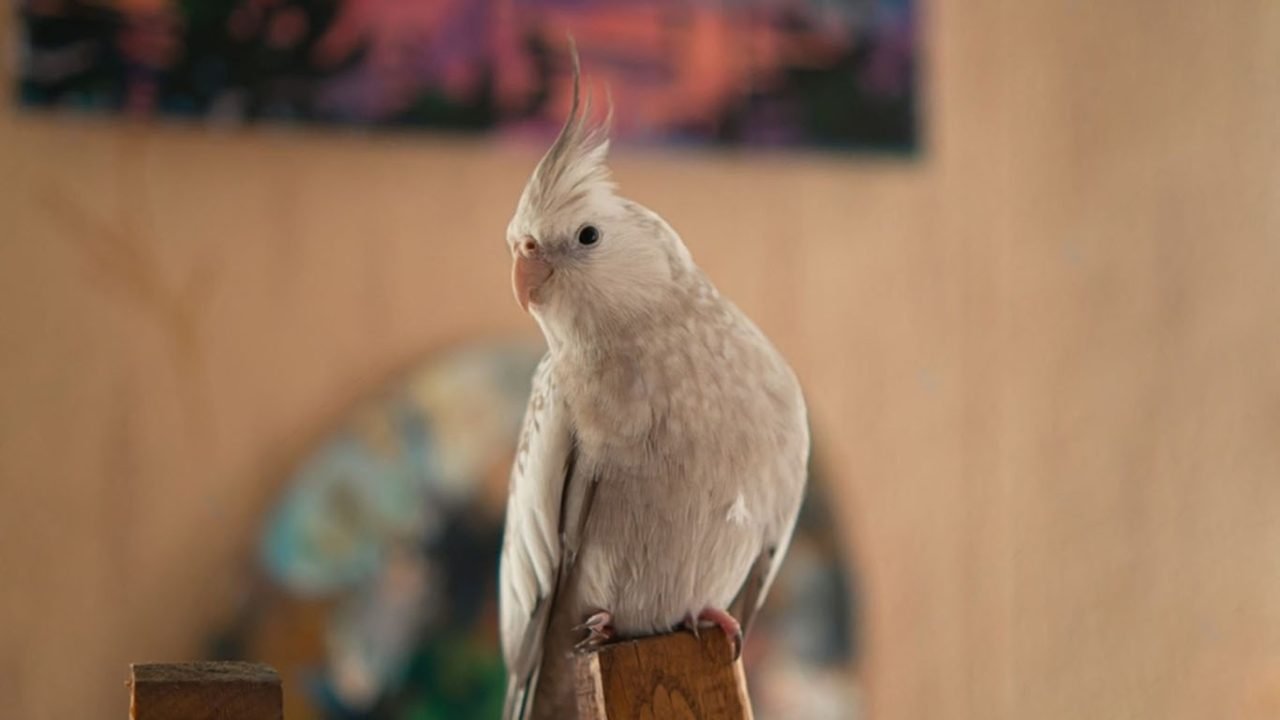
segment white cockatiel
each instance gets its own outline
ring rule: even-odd
[[[591,121],[589,100],[579,107],[579,67],[575,50],[573,104],[565,126],[530,178],[507,232],[517,301],[539,322],[550,350],[538,367],[511,478],[500,573],[501,635],[509,677],[505,718],[575,718],[571,654],[611,639],[665,632],[684,624],[717,623],[738,642],[762,601],[786,552],[802,499],[809,447],[805,404],[795,375],[759,329],[718,291],[694,263],[678,234],[659,215],[617,194],[606,166],[608,124]]]

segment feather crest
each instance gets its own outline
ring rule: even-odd
[[[573,75],[572,98],[569,114],[558,136],[540,161],[526,187],[521,205],[528,211],[547,213],[599,191],[612,192],[613,187],[606,161],[610,141],[609,134],[613,113],[612,102],[608,101],[607,115],[601,122],[592,119],[592,97],[589,89],[584,95],[581,90],[581,67],[576,45],[570,37],[569,44]]]

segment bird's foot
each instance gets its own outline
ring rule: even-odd
[[[591,652],[615,637],[615,631],[613,627],[611,613],[602,610],[591,615],[580,625],[574,628],[574,632],[587,631],[587,636],[575,645],[575,650],[582,652]]]
[[[735,661],[740,657],[743,643],[743,634],[739,622],[726,611],[714,608],[706,608],[699,613],[695,619],[692,615],[687,616],[683,625],[693,633],[695,637],[699,637],[699,628],[704,627],[719,626],[733,644],[733,657]]]

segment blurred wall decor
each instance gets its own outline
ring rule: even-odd
[[[371,720],[498,718],[506,679],[497,638],[496,577],[509,470],[534,368],[542,353],[525,344],[473,344],[429,358],[392,387],[363,402],[293,473],[260,536],[261,579],[245,598],[236,620],[213,639],[210,655],[227,658],[252,657],[270,661],[284,673],[289,718],[367,718]],[[831,518],[825,487],[814,479],[787,562],[746,647],[745,660],[758,716],[763,720],[849,720],[858,717],[856,688],[850,683],[854,657],[852,586]]]
[[[61,107],[144,116],[161,114],[235,123],[263,119],[390,127],[419,127],[544,135],[559,127],[568,103],[567,37],[571,33],[579,46],[589,80],[608,88],[616,105],[616,134],[625,141],[766,146],[818,146],[910,151],[917,147],[915,0],[759,0],[750,3],[667,0],[137,0],[123,4],[83,0],[25,0],[19,3],[21,39],[20,98],[29,107]]]

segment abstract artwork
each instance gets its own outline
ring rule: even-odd
[[[362,718],[368,720],[458,720],[498,718],[506,685],[497,629],[497,570],[508,474],[539,349],[522,345],[486,345],[461,348],[430,359],[361,405],[299,462],[261,528],[257,577],[235,621],[212,640],[209,654],[214,657],[260,659],[280,668],[286,687],[286,716],[293,720]],[[854,720],[860,716],[854,679],[856,595],[835,530],[821,477],[815,474],[787,560],[746,645],[743,660],[759,720]]]
[[[389,128],[430,128],[544,138],[560,125],[569,101],[568,37],[575,38],[589,81],[599,95],[609,92],[616,107],[616,136],[624,142],[650,144],[849,148],[910,153],[918,146],[916,0],[19,0],[19,97],[24,106],[198,119],[227,125],[259,120]]]

